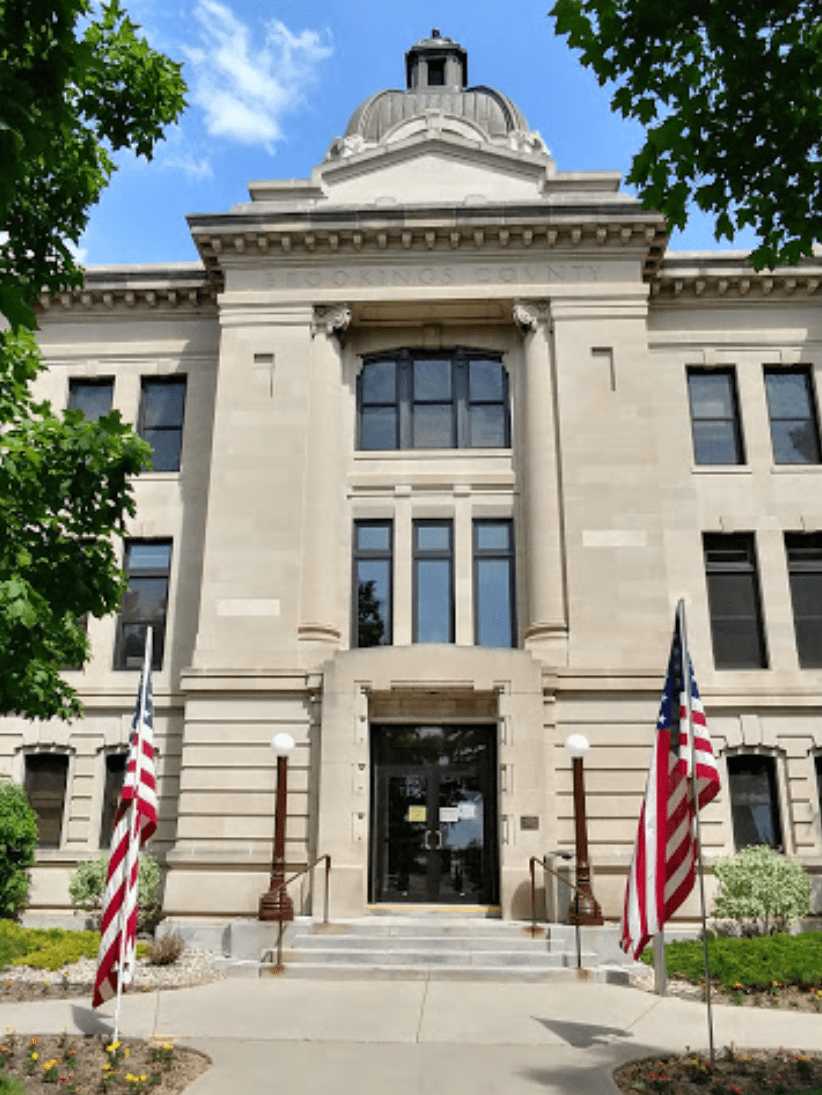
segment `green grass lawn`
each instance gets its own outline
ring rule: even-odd
[[[708,940],[710,977],[727,990],[767,990],[775,985],[812,989],[822,988],[822,931],[797,935],[780,934],[750,938],[721,937]],[[701,940],[671,941],[665,947],[667,975],[698,984],[704,980],[703,946]],[[653,960],[649,947],[643,955],[643,961],[651,965]]]

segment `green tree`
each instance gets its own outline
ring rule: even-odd
[[[22,788],[9,782],[2,782],[0,786],[0,918],[15,917],[27,902],[29,887],[28,869],[33,865],[38,835],[36,817]]]
[[[822,238],[822,21],[817,0],[556,0],[552,10],[558,34],[567,35],[569,45],[581,51],[581,63],[594,71],[600,83],[613,86],[611,108],[645,126],[645,142],[633,160],[627,180],[636,185],[645,205],[662,211],[673,227],[684,228],[689,202],[715,217],[715,237],[729,239],[739,230],[750,225],[760,240],[751,257],[756,269],[795,262]]]
[[[372,580],[358,583],[358,646],[363,647],[379,646],[384,640],[385,626],[382,612],[381,603],[376,592],[376,582]]]
[[[84,231],[90,211],[114,172],[113,152],[124,148],[149,158],[166,125],[177,119],[185,103],[180,66],[150,48],[116,0],[98,10],[91,0],[0,0],[0,315],[8,324],[0,333],[0,714],[14,712],[33,718],[73,717],[81,713],[76,694],[60,676],[60,666],[82,664],[88,652],[81,617],[103,615],[116,609],[124,586],[113,540],[135,509],[129,479],[149,464],[149,448],[113,413],[92,424],[75,411],[58,414],[32,396],[32,384],[43,367],[34,340],[37,301],[43,290],[54,292],[81,285],[83,275],[70,249]]]

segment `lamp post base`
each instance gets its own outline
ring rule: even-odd
[[[591,893],[586,895],[584,892],[571,902],[569,909],[569,923],[581,926],[603,926],[604,920],[600,906]]]
[[[270,890],[261,896],[259,903],[258,920],[265,922],[289,922],[294,920],[294,910],[292,901],[283,888],[276,892]]]

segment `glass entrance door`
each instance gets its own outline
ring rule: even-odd
[[[489,904],[495,902],[497,889],[495,751],[494,727],[376,726],[372,730],[371,900],[381,902]]]

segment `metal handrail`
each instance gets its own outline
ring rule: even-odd
[[[329,921],[329,905],[331,857],[328,853],[316,858],[299,871],[272,888],[271,892],[276,895],[287,888],[292,882],[306,874],[313,871],[318,864],[325,860],[324,900],[324,907],[323,924],[327,925]],[[282,958],[283,941],[286,923],[279,920],[276,953],[277,951],[276,963],[273,972],[280,972],[284,969]]]
[[[537,926],[536,907],[535,863],[539,863],[544,871],[551,874],[570,889],[573,893],[573,897],[578,911],[579,891],[576,885],[565,877],[547,863],[548,855],[543,856],[531,856],[529,860],[531,914],[531,925],[530,932],[532,936],[536,936],[538,932]],[[578,921],[574,924],[577,958],[577,968],[581,969],[581,944],[580,925]]]

